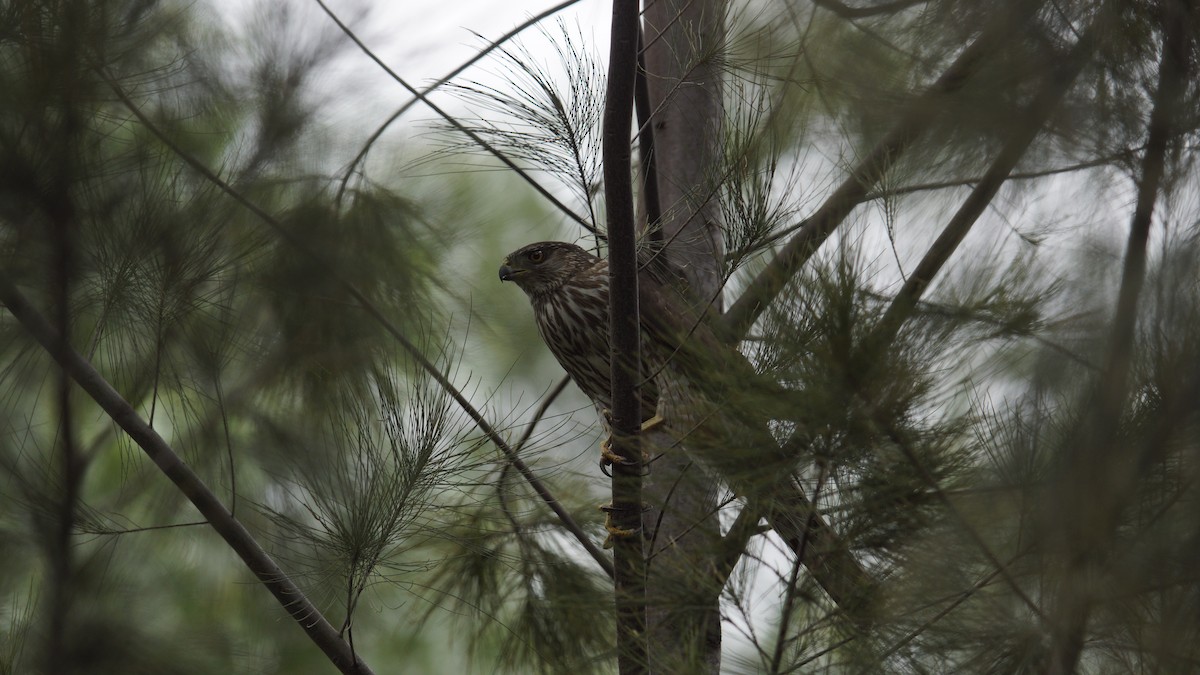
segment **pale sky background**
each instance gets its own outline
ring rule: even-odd
[[[329,7],[377,54],[398,74],[419,90],[439,79],[476,55],[488,42],[497,39],[530,18],[561,3],[555,0],[499,2],[491,0],[410,0],[393,3],[382,2],[369,6],[354,0],[326,0]],[[366,111],[377,104],[384,111],[377,121],[382,122],[394,109],[410,99],[410,94],[351,44],[328,85],[345,96],[334,108],[335,113],[346,113],[360,123],[371,119],[372,129],[377,120]],[[597,0],[583,0],[543,21],[542,25],[555,33],[558,19],[592,39],[599,54],[606,54],[611,4]],[[520,42],[536,54],[543,51],[548,59],[553,57],[545,37],[535,26],[521,33]],[[288,0],[299,4],[315,28],[338,30],[313,1]],[[497,66],[490,56],[460,76],[488,83],[500,81],[492,76]],[[417,105],[400,120],[410,123],[434,117],[428,109]],[[434,100],[449,110],[463,112],[460,102],[443,94]],[[393,133],[405,124],[396,124]]]
[[[410,0],[369,4],[355,0],[327,0],[330,7],[386,64],[419,90],[449,73],[492,41],[532,16],[558,4],[555,0]],[[373,130],[412,97],[342,35],[313,0],[286,0],[287,7],[294,8],[288,33],[301,40],[322,34],[343,47],[312,85],[322,99],[318,109],[347,139],[336,142],[328,158],[334,171],[350,159]],[[746,672],[750,631],[765,641],[774,629],[775,602],[779,594],[778,575],[786,575],[791,560],[771,543],[758,553],[767,569],[758,569],[752,591],[753,625],[747,624],[736,610],[726,613],[724,656],[730,672]],[[1003,191],[971,238],[975,241],[1013,242],[1023,222],[1044,222],[1058,208],[1078,177],[1061,178],[1064,190],[1016,198]],[[419,104],[391,127],[371,156],[370,173],[386,171],[389,162],[403,162],[436,115]],[[601,58],[606,54],[611,3],[603,0],[583,0],[542,23],[553,34],[560,19],[573,32],[579,32]],[[253,16],[265,5],[241,0],[211,0],[228,26],[254,36]],[[948,215],[938,210],[945,207],[925,207],[903,214],[898,229],[943,222]],[[502,85],[497,63],[491,56],[459,77]],[[522,33],[522,45],[549,60],[557,58],[537,27]],[[470,114],[461,101],[443,94],[432,98],[455,115]],[[1043,253],[1065,243],[1064,255],[1071,255],[1077,240],[1068,236],[1057,242],[1049,241],[1041,247]],[[899,277],[888,254],[876,261],[884,273]],[[593,424],[590,408],[574,413],[577,424]],[[829,185],[807,184],[810,199],[818,199]],[[542,391],[528,389],[517,393],[528,406]],[[920,251],[924,243],[920,237],[899,244]],[[608,482],[595,470],[597,492],[605,490]],[[534,358],[541,345],[531,345],[522,358]],[[865,208],[863,219],[878,220],[878,214]],[[476,344],[465,352],[470,359],[473,349],[484,349],[487,345]],[[505,320],[531,320],[526,313]],[[494,276],[474,282],[495,284]],[[483,388],[498,386],[496,382],[483,381]],[[888,251],[888,242],[873,250]],[[413,188],[414,197],[421,197],[421,189]],[[546,376],[557,379],[559,370]],[[498,261],[503,252],[494,252]]]
[[[419,90],[441,78],[478,53],[491,40],[497,39],[529,18],[556,5],[557,1],[430,0],[366,3],[355,0],[326,0],[330,9],[390,68]],[[313,86],[321,100],[318,110],[350,139],[330,149],[334,172],[357,153],[362,141],[412,96],[352,44],[313,0],[286,0],[289,14],[286,34],[299,42],[325,33],[342,46],[333,62],[322,68]],[[745,621],[740,610],[726,606],[723,658],[726,673],[753,672],[754,658],[749,633],[764,639],[774,631],[774,612],[780,590],[776,579],[787,574],[791,561],[778,544],[762,546],[764,537],[751,547],[758,565],[773,566],[776,570],[759,569],[755,574],[749,603],[753,609],[752,622]],[[571,31],[580,33],[603,59],[607,52],[611,2],[583,0],[542,22],[552,34],[558,32],[557,21],[562,20]],[[369,174],[400,158],[427,133],[435,114],[419,103],[392,125],[372,154]],[[251,36],[262,27],[263,4],[240,0],[211,0],[212,6],[229,29]],[[497,63],[490,56],[459,77],[500,85]],[[522,33],[521,43],[534,54],[557,58],[544,35],[535,26]],[[454,115],[470,114],[461,101],[445,94],[431,98]],[[573,414],[577,424],[592,424],[590,406]],[[597,494],[607,492],[607,480],[595,469]],[[542,392],[526,391],[521,395],[526,406]],[[484,388],[495,387],[496,382],[483,382]],[[513,320],[532,319],[524,315]]]
[[[478,33],[490,40],[497,38],[534,15],[558,4],[550,0],[516,2],[415,0],[391,5],[378,5],[368,18],[354,24],[355,31],[400,75],[419,88],[445,75],[478,52],[485,43],[473,33]],[[723,654],[727,672],[746,672],[747,659],[752,662],[750,632],[762,639],[771,634],[774,624],[773,613],[780,590],[775,580],[790,567],[790,559],[773,545],[755,552],[765,564],[778,568],[776,572],[761,569],[753,586],[753,627],[744,621],[739,610],[727,607]],[[542,23],[553,33],[560,18],[572,31],[577,28],[603,58],[607,53],[611,3],[598,0],[583,0]],[[364,68],[379,76],[379,99],[390,101],[393,106],[408,100],[408,94],[364,58],[357,58],[355,69]],[[540,45],[547,58],[555,58],[544,36],[534,27],[522,33],[522,43],[538,55]],[[489,71],[494,72],[495,65],[486,60],[466,73],[468,77],[489,82]],[[410,128],[413,121],[430,119],[433,113],[418,106],[404,116]],[[330,7],[344,19],[352,12],[353,4],[330,0]],[[443,95],[436,102],[461,110],[458,102]],[[603,490],[608,482],[597,471],[597,484]],[[580,421],[591,412],[589,408],[574,415]],[[350,106],[352,114],[362,115],[361,107]],[[535,397],[539,392],[525,392]]]

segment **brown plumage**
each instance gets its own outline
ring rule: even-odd
[[[639,389],[643,422],[657,416],[666,421],[673,435],[699,454],[697,458],[729,479],[735,473],[766,469],[763,449],[778,449],[768,433],[759,388],[763,381],[739,352],[723,344],[671,286],[644,272],[639,278],[642,372],[644,380]],[[500,280],[515,282],[531,299],[539,333],[564,369],[600,410],[611,409],[608,313],[608,263],[575,245],[561,242],[537,242],[509,254],[500,269]]]
[[[537,327],[543,340],[574,382],[598,408],[611,410],[608,316],[608,263],[575,245],[561,242],[538,242],[524,247],[508,255],[500,269],[500,280],[513,282],[529,296],[534,312]],[[659,392],[654,379],[649,379],[639,387],[643,420],[649,419],[655,414]],[[648,357],[652,347],[643,337],[643,372],[651,372],[656,360]]]
[[[786,543],[816,572],[818,581],[842,607],[856,606],[874,583],[792,478],[795,465],[770,434],[768,420],[792,417],[787,392],[770,379],[758,375],[740,352],[720,342],[705,321],[667,284],[649,274],[638,275],[643,375],[647,378],[640,388],[643,418],[656,414],[667,422],[668,431],[693,457],[742,494],[751,495],[747,508],[767,517]],[[530,297],[540,334],[565,370],[597,407],[610,409],[608,302],[608,263],[575,245],[559,242],[538,242],[510,254],[499,269],[500,280],[514,282]],[[633,533],[608,526],[611,534],[625,536]],[[833,575],[811,566],[814,561],[833,570]]]

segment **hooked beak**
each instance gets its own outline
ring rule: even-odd
[[[499,278],[502,282],[512,280],[525,272],[525,270],[519,269],[515,269],[509,266],[508,261],[506,261],[499,269]]]

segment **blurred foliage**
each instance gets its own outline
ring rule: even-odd
[[[728,300],[734,298],[911,105],[923,105],[920,137],[770,306],[741,347],[787,407],[771,424],[797,475],[857,559],[877,580],[867,621],[849,622],[775,535],[744,537],[721,599],[729,672],[1049,672],[1059,606],[1070,591],[1086,597],[1079,672],[1192,672],[1200,660],[1196,462],[1200,383],[1200,202],[1194,157],[1200,120],[1196,10],[1186,3],[1183,91],[1165,106],[1172,126],[1119,414],[1098,422],[1120,273],[1164,51],[1163,13],[1178,0],[845,2],[732,2],[720,61],[726,75],[725,157],[710,172],[727,250]],[[610,582],[454,399],[390,334],[402,332],[497,428],[592,537],[602,539],[593,411],[570,387],[531,428],[542,397],[561,376],[540,344],[525,301],[494,278],[503,253],[535,239],[584,237],[510,174],[463,172],[459,153],[472,145],[444,128],[341,186],[343,166],[366,134],[329,120],[328,64],[352,57],[330,25],[309,25],[296,4],[261,3],[237,32],[187,2],[0,1],[0,268],[175,448],[379,672],[612,672],[615,636]],[[0,331],[0,673],[326,673],[331,666],[127,437],[76,389],[64,415],[58,368],[6,311]],[[515,42],[449,89],[470,111],[464,123],[551,185],[590,223],[603,222],[597,125],[605,94],[595,46],[565,23],[542,32],[550,52]],[[945,223],[1024,119],[1028,103],[1081,34],[1098,36],[1086,64],[977,226],[898,331],[884,325],[894,298]],[[930,102],[921,93],[994,22],[1018,24],[957,90]],[[1092,520],[1077,494],[1111,506],[1112,518]],[[730,530],[740,494],[716,517]],[[1074,485],[1104,460],[1101,483]],[[351,287],[391,326],[371,317]]]

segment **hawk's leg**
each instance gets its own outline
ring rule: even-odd
[[[607,469],[614,464],[627,464],[628,460],[624,457],[615,453],[611,449],[611,435],[603,440],[600,445],[600,466],[605,475],[611,475]],[[641,429],[643,433],[651,430],[665,423],[664,419],[657,414],[642,423]],[[611,413],[606,409],[602,411],[611,429]],[[650,459],[650,455],[643,450],[643,464]]]
[[[633,528],[621,528],[614,524],[612,520],[612,514],[620,509],[616,508],[611,502],[598,507],[606,514],[604,526],[608,534],[603,544],[603,549],[612,549],[615,538],[625,538],[638,535],[641,531],[641,527]],[[647,507],[643,507],[640,511],[645,511]]]

